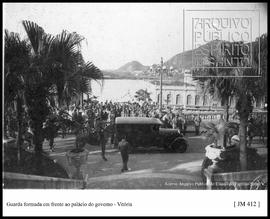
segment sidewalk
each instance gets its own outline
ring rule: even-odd
[[[87,181],[86,189],[91,189],[205,189],[205,184],[202,182],[201,173],[200,173],[202,161],[205,155],[205,151],[203,146],[205,143],[202,138],[202,136],[188,136],[191,146],[187,153],[167,153],[156,151],[152,152],[145,150],[142,154],[141,152],[130,155],[129,164],[128,164],[131,169],[129,172],[121,173],[122,162],[120,154],[118,150],[113,148],[109,144],[107,145],[106,154],[108,161],[104,161],[101,156],[101,151],[99,146],[91,145],[86,145],[86,148],[89,152],[87,163],[81,168]],[[75,172],[75,168],[67,163],[66,152],[67,151],[74,148],[75,138],[74,136],[69,136],[63,139],[61,138],[55,138],[55,152],[49,152],[49,147],[47,141],[44,145],[45,151],[48,151],[49,156],[66,169],[70,176]],[[267,154],[268,152],[267,148],[260,144],[253,144],[258,150],[258,154]]]
[[[48,155],[50,157],[56,162],[60,164],[67,172],[70,176],[75,172],[75,168],[74,167],[69,165],[66,155],[66,152],[75,148],[75,136],[73,135],[64,138],[60,137],[55,138],[54,151],[50,151],[49,142],[45,141],[43,145],[43,149]],[[87,144],[84,148],[88,150],[89,152],[88,159],[89,161],[89,157],[93,156],[97,156],[100,160],[101,158],[101,151],[100,146],[96,145],[91,145]],[[112,145],[107,144],[106,147],[106,155],[113,153],[118,152],[118,149],[115,149],[110,146]]]
[[[120,155],[118,151],[117,153],[113,153],[107,154],[108,161],[106,162],[102,161],[98,156],[91,156],[90,159],[84,167],[84,171],[88,173],[87,188],[90,189],[204,189],[204,185],[200,185],[201,179],[200,172],[200,168],[204,154],[199,153],[195,154],[159,153],[147,153],[131,154],[130,156],[128,165],[131,169],[130,171],[121,173],[122,164]]]
[[[121,156],[117,149],[114,149],[107,145],[106,154],[108,161],[104,161],[101,156],[101,152],[99,146],[86,145],[86,149],[90,150],[88,157],[87,163],[81,168],[87,181],[86,189],[91,189],[204,189],[204,185],[201,184],[200,167],[202,161],[203,155],[202,153],[190,153],[186,154],[154,152],[146,151],[142,153],[134,154],[130,154],[129,164],[132,168],[131,171],[123,173],[121,171],[122,163]],[[66,158],[66,151],[73,148],[74,146],[75,137],[68,137],[64,139],[58,137],[55,142],[56,144],[54,152],[49,152],[49,146],[44,144],[45,151],[48,151],[50,157],[66,169],[70,176],[75,172],[75,168],[69,165]]]
[[[54,151],[52,152],[50,151],[49,142],[47,141],[44,142],[43,147],[44,151],[48,153],[49,153],[50,156],[56,156],[60,155],[60,156],[70,150],[75,148],[75,136],[73,135],[69,135],[64,138],[60,137],[55,138],[54,143]],[[84,148],[88,150],[90,154],[100,153],[101,151],[100,146],[96,145],[94,145],[86,144],[86,145]],[[106,146],[106,152],[109,152],[117,150],[117,149],[112,148],[112,146],[108,144]]]

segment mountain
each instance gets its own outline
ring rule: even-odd
[[[208,58],[211,50],[212,55],[219,59],[221,58],[221,44],[225,42],[220,40],[214,40],[195,49],[186,51],[181,53],[177,54],[165,62],[163,63],[170,68],[171,66],[177,71],[175,74],[179,78],[183,78],[183,74],[181,73],[181,69],[190,69],[195,66],[195,61],[200,62],[199,66],[203,66],[202,63],[209,64]],[[141,63],[137,61],[133,61],[124,65],[118,69],[110,72],[109,74],[107,71],[107,75],[110,75],[111,78],[131,78],[150,77],[147,73],[150,68],[141,64]],[[154,70],[157,66],[157,64],[154,64],[151,66]],[[152,76],[154,75],[149,75]]]
[[[137,76],[136,78],[135,74],[128,72],[118,72],[115,70],[102,70],[102,72],[104,76],[105,79],[137,79]]]
[[[216,40],[214,40],[195,49],[186,51],[178,54],[174,56],[168,60],[163,64],[166,64],[168,66],[172,66],[177,69],[189,69],[193,66],[192,62],[194,62],[194,54],[196,54],[197,59],[207,59],[209,51],[211,50],[215,52],[213,55],[217,55],[215,53],[221,50],[215,50],[215,48],[220,48],[220,43],[221,45],[222,41]]]
[[[142,72],[148,69],[148,66],[145,66],[140,63],[141,62],[136,61],[133,61],[129,62],[119,68],[120,69],[114,70],[117,72],[131,72],[129,73],[138,72]]]
[[[102,71],[105,77],[105,78],[118,79],[136,79],[141,76],[144,75],[142,74],[150,68],[147,66],[142,65],[140,62],[136,61],[132,61],[130,62],[129,62],[119,68],[115,70],[104,70]]]

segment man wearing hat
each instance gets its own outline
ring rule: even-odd
[[[232,135],[231,141],[231,145],[227,146],[230,147],[239,147],[240,141],[239,136],[238,135],[234,135],[233,137]]]

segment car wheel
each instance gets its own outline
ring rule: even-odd
[[[172,150],[175,152],[183,153],[186,152],[188,145],[186,141],[181,139],[182,140],[178,139],[180,140],[177,140],[174,142],[173,143],[171,146]]]
[[[201,168],[201,174],[203,182],[206,183],[206,178],[204,174],[204,170],[206,169],[213,164],[212,160],[207,157],[205,157],[202,163]]]

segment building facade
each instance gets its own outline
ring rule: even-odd
[[[222,109],[221,102],[213,99],[209,94],[204,94],[202,90],[197,82],[193,80],[190,70],[184,70],[184,78],[183,82],[179,82],[179,84],[175,85],[166,84],[166,82],[162,87],[162,101],[165,106],[177,107],[182,108],[186,110],[192,110],[199,109],[203,110],[216,109]],[[161,101],[160,100],[160,88],[158,85],[156,88],[157,98],[157,102]],[[234,106],[234,102],[230,106]]]
[[[224,110],[220,100],[214,100],[210,94],[204,94],[200,86],[197,82],[193,80],[192,74],[190,70],[184,70],[183,72],[184,76],[184,80],[176,84],[175,82],[171,84],[166,82],[162,87],[162,99],[163,105],[173,107],[182,108],[186,110]],[[266,97],[262,97],[260,100],[254,101],[254,109],[257,110],[266,108]],[[156,100],[159,104],[160,98],[160,86],[156,86]],[[233,111],[235,108],[236,100],[235,102],[234,98],[231,102],[230,107]]]

